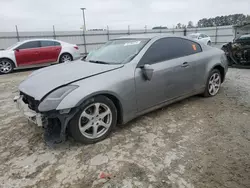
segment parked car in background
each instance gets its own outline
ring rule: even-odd
[[[21,42],[16,43],[5,50],[0,50],[0,74],[6,74],[12,72],[14,69],[31,67],[38,66],[43,66],[55,63],[61,63],[74,60],[80,57],[80,52],[78,46],[64,42],[56,40],[46,39],[36,39],[32,40],[28,40]]]
[[[215,96],[218,92],[227,72],[227,59],[223,51],[217,48],[213,48],[197,41],[182,37],[154,34],[146,34],[142,35],[132,35],[112,40],[108,42],[97,50],[89,54],[85,59],[77,60],[73,66],[69,63],[62,64],[49,67],[34,72],[18,86],[20,93],[14,100],[27,118],[48,130],[58,130],[54,127],[58,126],[59,130],[60,139],[64,141],[66,130],[78,141],[88,144],[97,142],[107,137],[114,127],[118,124],[124,124],[129,121],[138,116],[166,105],[193,95],[202,94],[207,97]]]
[[[250,34],[246,34],[234,39],[233,41],[223,45],[222,48],[222,49],[228,57],[229,65],[233,66],[246,67],[250,67]]]
[[[193,33],[189,35],[190,38],[195,39],[199,41],[204,43],[205,44],[209,45],[210,47],[211,43],[211,39],[208,35],[200,33]]]

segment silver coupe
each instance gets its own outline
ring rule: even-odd
[[[169,104],[197,94],[202,94],[206,97],[215,96],[218,92],[227,72],[227,59],[223,51],[184,37],[155,34],[155,35],[146,34],[144,35],[132,35],[112,40],[109,41],[98,49],[88,54],[86,58],[73,62],[68,62],[34,71],[30,76],[19,85],[20,93],[14,100],[27,118],[37,124],[44,127],[46,135],[54,135],[56,142],[65,140],[66,135],[70,135],[76,140],[88,144],[97,142],[106,138],[117,124],[124,124],[136,117]]]

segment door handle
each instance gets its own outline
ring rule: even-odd
[[[189,66],[188,62],[185,62],[180,66],[184,67],[188,67]]]

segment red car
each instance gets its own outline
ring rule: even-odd
[[[80,52],[78,46],[64,42],[56,40],[46,39],[36,39],[32,40],[28,40],[21,42],[15,44],[5,50],[0,51],[0,74],[6,74],[11,72],[15,69],[22,68],[38,66],[42,66],[57,63],[62,63],[68,61],[72,61],[76,59],[80,58]]]

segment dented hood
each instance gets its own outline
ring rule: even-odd
[[[65,63],[48,67],[35,71],[26,79],[19,85],[19,90],[24,93],[30,96],[35,98],[37,100],[41,100],[43,96],[44,96],[48,93],[54,89],[63,85],[66,85],[82,79],[86,79],[90,77],[117,69],[124,66],[121,64],[113,65],[115,64],[100,64],[87,62],[80,60],[71,62]]]

